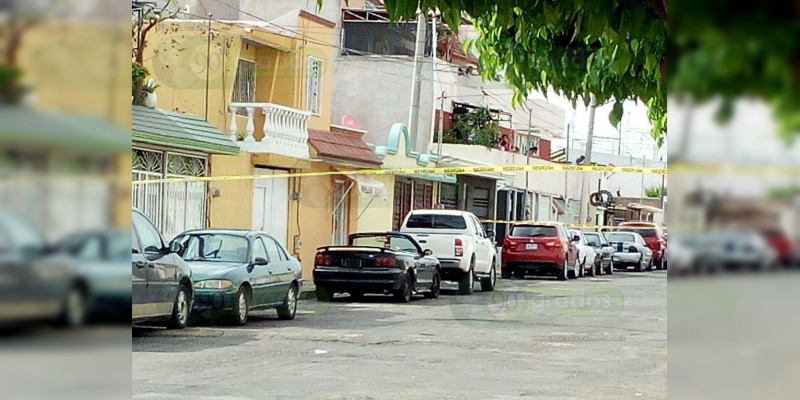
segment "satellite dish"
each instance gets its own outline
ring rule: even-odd
[[[342,117],[342,123],[341,121],[342,126],[352,129],[361,130],[363,130],[361,122],[355,117],[349,114],[344,114]]]

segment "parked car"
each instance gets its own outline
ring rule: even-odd
[[[347,293],[357,300],[365,294],[391,294],[399,302],[409,302],[414,294],[422,294],[427,298],[437,298],[440,292],[441,272],[439,260],[432,256],[430,250],[421,248],[419,243],[410,235],[396,232],[351,233],[347,246],[328,246],[319,248],[315,257],[313,274],[316,296],[319,301],[331,301],[335,293]]]
[[[588,245],[588,242],[581,232],[576,230],[570,230],[569,233],[572,240],[578,250],[579,266],[579,271],[575,274],[575,278],[584,276],[584,274],[594,276],[595,272],[594,265],[596,257],[596,252],[594,248]]]
[[[713,252],[710,246],[713,242],[713,238],[708,233],[702,233],[676,232],[671,239],[668,249],[669,257],[671,265],[670,271],[670,275],[683,275],[691,273],[702,273],[715,272],[716,270],[711,256]]]
[[[642,236],[638,232],[622,231],[613,231],[606,233],[606,238],[615,251],[612,259],[615,268],[619,268],[626,269],[632,266],[637,273],[643,270],[651,271],[653,267],[653,255],[652,251],[646,244]]]
[[[51,247],[41,262],[41,267],[52,268],[68,268],[74,281],[80,288],[79,297],[70,298],[68,319],[70,325],[79,325],[89,316],[101,314],[105,317],[127,317],[131,310],[131,278],[125,271],[130,258],[127,247],[131,240],[131,234],[128,230],[110,229],[108,230],[87,230],[73,233]]]
[[[41,233],[26,221],[11,213],[0,211],[0,290],[0,325],[15,325],[20,323],[41,322],[52,322],[69,327],[78,327],[83,325],[86,321],[94,295],[102,292],[102,280],[115,275],[113,268],[105,268],[101,273],[93,273],[93,266],[83,262],[76,262],[73,256],[57,250],[57,246],[50,245]],[[125,288],[119,286],[120,280],[127,284],[129,296],[130,284],[126,275],[122,280],[117,276],[117,286],[125,294]]]
[[[493,291],[496,281],[496,272],[498,256],[494,241],[494,232],[486,230],[476,216],[469,212],[454,210],[413,210],[407,216],[399,231],[410,235],[422,246],[431,250],[433,255],[438,259],[441,267],[441,279],[458,283],[459,294],[467,295],[472,293],[475,279],[479,279],[482,291]]]
[[[580,263],[579,252],[568,232],[564,224],[557,222],[548,222],[546,223],[525,223],[513,225],[503,243],[501,262],[501,276],[507,279],[513,277],[522,278],[528,275],[554,275],[560,280],[565,280],[571,276],[577,276],[580,270]]]
[[[618,228],[614,231],[629,232],[635,232],[641,235],[647,246],[651,251],[653,255],[653,264],[656,269],[663,269],[667,268],[667,242],[666,235],[662,226],[656,223],[645,221],[629,221],[620,223]]]
[[[603,234],[596,232],[583,232],[583,234],[586,239],[588,245],[594,249],[597,254],[596,255],[594,267],[596,275],[601,275],[602,273],[613,274],[613,258],[614,250],[605,238]]]
[[[173,241],[180,243],[182,249],[179,254],[192,270],[194,285],[194,315],[212,320],[222,317],[237,325],[245,325],[250,312],[255,310],[276,309],[279,319],[290,320],[295,318],[299,292],[302,286],[301,267],[299,261],[293,257],[271,235],[258,231],[230,229],[201,229],[182,232]]]
[[[165,243],[161,234],[142,212],[134,208],[132,214],[132,249],[131,253],[132,271],[132,322],[165,322],[169,328],[182,329],[187,326],[193,302],[193,287],[190,268],[178,254],[183,250],[179,242]]]
[[[760,232],[753,230],[734,230],[709,233],[709,239],[705,245],[710,265],[714,270],[735,269],[766,270],[775,268],[779,261],[778,254],[769,244]]]
[[[775,252],[779,263],[785,266],[791,265],[794,260],[794,253],[792,244],[786,232],[780,228],[774,228],[770,229],[765,229],[760,231],[767,242]]]

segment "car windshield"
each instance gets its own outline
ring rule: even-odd
[[[558,237],[558,232],[556,227],[543,225],[518,225],[520,226],[513,226],[510,236],[515,237]]]
[[[602,242],[600,238],[600,235],[596,233],[584,233],[584,237],[586,238],[587,242],[590,246],[593,246],[598,247],[602,245]]]
[[[406,228],[425,229],[467,229],[467,225],[464,217],[457,215],[424,214],[412,214],[409,218],[406,224]]]
[[[248,256],[249,243],[246,237],[231,234],[209,233],[199,233],[184,235],[174,239],[183,245],[183,249],[179,254],[184,260],[189,261],[226,262],[237,263],[245,263],[249,261]]]
[[[617,232],[612,232],[607,234],[607,238],[609,242],[636,242],[634,234]]]
[[[367,247],[378,247],[396,251],[405,252],[415,254],[419,253],[417,246],[408,237],[386,234],[377,234],[373,235],[360,235],[351,237],[350,244],[352,246]]]
[[[634,232],[639,233],[643,237],[658,237],[656,229],[644,227],[621,227],[617,230],[620,232]]]
[[[115,231],[111,232],[101,232],[72,235],[65,239],[57,245],[54,250],[82,260],[125,260],[130,259],[130,252],[129,248],[131,240],[130,233],[123,231]]]

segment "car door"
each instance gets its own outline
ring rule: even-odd
[[[132,240],[131,259],[132,263],[131,286],[132,314],[133,318],[142,317],[151,314],[155,314],[154,310],[147,311],[147,303],[146,297],[147,281],[147,261],[145,257],[135,228],[132,225]]]
[[[132,221],[139,238],[146,264],[146,276],[147,284],[145,297],[148,305],[154,309],[157,315],[169,315],[172,311],[178,288],[178,268],[174,254],[169,253],[160,234],[153,224],[142,213],[134,212]]]
[[[565,241],[565,247],[567,250],[567,259],[569,265],[574,265],[579,256],[579,252],[577,246],[569,232],[564,226],[559,226],[560,231],[564,241]]]
[[[477,218],[472,214],[470,219],[471,219],[473,223],[476,234],[475,233],[476,253],[476,261],[475,270],[478,271],[488,273],[490,270],[491,261],[493,254],[492,247],[493,249],[493,244],[487,234],[483,226]]]
[[[292,264],[289,260],[288,256],[283,252],[279,243],[273,238],[269,236],[263,236],[262,239],[266,248],[269,263],[267,266],[269,267],[275,283],[269,291],[270,295],[270,303],[276,303],[281,302],[285,299],[294,276],[294,272],[292,268]]]
[[[248,280],[252,288],[252,306],[256,307],[265,305],[272,302],[270,293],[271,287],[275,285],[278,279],[274,274],[272,268],[269,264],[263,265],[258,265],[254,262],[258,259],[263,259],[269,261],[266,248],[261,236],[258,236],[252,239],[252,244],[251,265]]]

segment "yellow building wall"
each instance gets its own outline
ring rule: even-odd
[[[356,227],[356,231],[362,232],[373,231],[389,231],[392,227],[393,204],[394,194],[394,175],[376,175],[369,178],[385,183],[384,196],[379,197],[375,197],[358,193],[357,200],[354,204],[354,211],[357,215],[355,224],[351,225]]]
[[[299,202],[298,216],[299,228],[296,221],[290,221],[290,238],[298,234],[302,242],[302,246],[300,250],[295,249],[296,255],[301,262],[303,273],[303,279],[312,280],[313,262],[317,247],[331,245],[333,228],[332,223],[332,203],[334,187],[332,176],[318,176],[299,178],[301,198]],[[334,170],[332,165],[325,163],[313,163],[308,171],[313,172],[330,171]]]
[[[306,110],[306,77],[308,69],[308,57],[313,57],[322,61],[323,69],[321,93],[321,114],[312,116],[309,120],[309,127],[315,129],[329,129],[331,121],[331,105],[333,89],[334,69],[333,70],[336,49],[339,45],[334,29],[320,23],[299,16],[298,24],[308,36],[308,40],[303,44],[301,48],[297,71],[301,73],[300,79],[297,80],[299,84],[298,90],[300,97],[297,108]]]
[[[208,182],[211,194],[219,190],[219,197],[212,196],[210,200],[210,227],[219,228],[252,228],[253,192],[253,180],[246,179],[244,180],[224,180]],[[254,175],[254,169],[252,165],[250,155],[245,152],[238,155],[212,155],[210,161],[210,176],[243,175]]]

